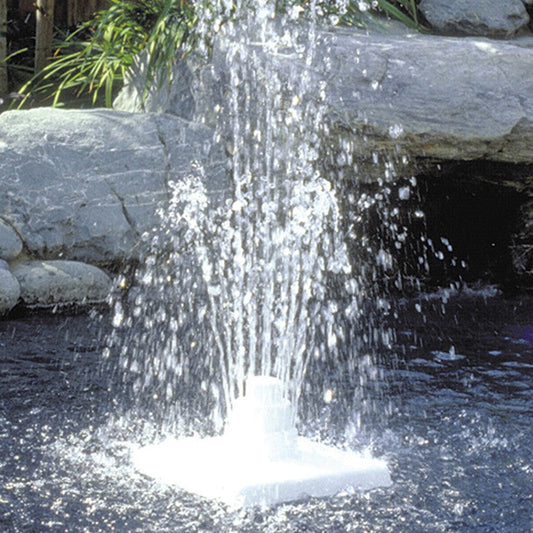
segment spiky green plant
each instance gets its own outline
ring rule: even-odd
[[[417,7],[417,2],[414,0],[397,0],[393,1],[381,0],[377,0],[377,7],[386,14],[402,22],[407,26],[417,30],[422,29],[418,18]]]
[[[161,83],[176,58],[176,50],[194,44],[195,13],[192,5],[182,0],[112,0],[109,8],[96,14],[92,20],[84,24],[58,44],[50,64],[37,74],[22,88],[21,92],[45,93],[52,96],[52,105],[57,105],[63,93],[69,90],[79,96],[86,92],[91,93],[94,104],[103,91],[106,106],[111,106],[115,86],[123,80],[125,72],[132,64],[135,56],[143,50],[149,51],[148,74],[147,79]]]
[[[50,64],[41,72],[37,74],[19,91],[26,94],[44,94],[51,97],[53,106],[58,105],[64,93],[73,93],[78,97],[85,93],[91,93],[94,104],[103,92],[105,106],[111,106],[115,89],[123,81],[125,73],[132,64],[136,55],[145,49],[148,58],[145,97],[151,84],[161,85],[173,68],[178,49],[183,54],[194,47],[197,40],[196,27],[198,20],[198,8],[202,5],[196,0],[110,0],[110,7],[96,14],[93,19],[59,42]],[[416,0],[366,0],[367,10],[380,11],[415,28],[420,27],[417,17]],[[362,25],[367,13],[361,9],[361,1],[349,0],[341,13],[333,0],[319,0],[318,6],[325,15],[336,15],[341,24]],[[278,12],[286,11],[289,6],[301,5],[304,15],[309,9],[309,0],[275,0]]]

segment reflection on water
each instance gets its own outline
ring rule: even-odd
[[[99,372],[102,347],[97,324],[83,316],[32,317],[0,322],[0,532],[130,532],[327,531],[467,531],[521,532],[531,530],[533,455],[533,387],[532,299],[523,298],[519,301],[465,296],[450,299],[443,316],[436,312],[441,302],[424,301],[425,312],[419,314],[415,301],[402,302],[395,355],[383,363],[384,387],[364,392],[365,401],[373,401],[375,417],[369,412],[359,420],[354,402],[337,401],[335,381],[328,390],[314,390],[310,383],[306,400],[316,416],[315,426],[306,431],[358,448],[369,444],[376,455],[384,455],[390,463],[394,484],[392,488],[282,505],[269,509],[233,512],[223,506],[156,483],[137,474],[129,464],[129,450],[156,432],[147,418],[120,417],[113,395],[104,386]]]

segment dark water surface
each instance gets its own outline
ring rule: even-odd
[[[129,461],[130,449],[142,440],[148,422],[117,415],[113,392],[108,391],[101,376],[102,326],[87,316],[39,315],[0,322],[0,533],[88,532],[155,533],[190,531],[221,532],[345,532],[527,532],[533,529],[533,301],[532,297],[505,299],[499,296],[485,298],[477,294],[451,298],[443,315],[439,314],[440,302],[424,305],[427,310],[418,314],[412,301],[402,303],[395,348],[400,360],[383,368],[386,394],[378,400],[387,414],[367,423],[360,435],[355,434],[349,442],[370,444],[374,454],[387,457],[394,483],[391,488],[244,511],[235,511],[172,488],[162,487],[134,472]]]

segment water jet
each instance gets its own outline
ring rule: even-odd
[[[209,197],[199,167],[186,178],[170,183],[169,205],[161,210],[161,227],[155,228],[146,265],[139,270],[140,295],[136,296],[130,324],[142,323],[122,343],[123,368],[133,371],[132,388],[138,402],[143,391],[156,413],[168,408],[183,411],[176,416],[161,416],[165,422],[178,420],[182,427],[208,417],[214,428],[200,428],[201,438],[171,438],[135,450],[132,460],[139,471],[159,481],[234,507],[275,504],[299,499],[334,495],[344,490],[370,489],[391,484],[386,462],[319,443],[297,434],[295,423],[308,369],[317,361],[337,360],[350,323],[361,318],[366,274],[351,266],[336,186],[338,172],[323,163],[329,152],[329,131],[325,105],[327,82],[317,84],[311,68],[315,51],[314,22],[300,27],[276,16],[273,2],[266,12],[258,2],[255,13],[242,4],[220,32],[217,55],[227,79],[216,135],[228,140],[228,196],[216,207]],[[342,303],[333,293],[332,286],[343,287]],[[279,64],[280,54],[290,58],[290,69]],[[305,71],[291,67],[305,58]],[[343,149],[350,160],[352,150],[348,142]],[[123,317],[120,301],[115,316]]]
[[[331,496],[345,490],[365,490],[392,485],[386,462],[364,454],[341,450],[297,435],[293,420],[290,402],[283,397],[283,385],[281,380],[268,376],[253,376],[246,381],[246,394],[236,400],[222,436],[203,438],[192,437],[183,439],[169,438],[161,442],[140,448],[133,453],[133,462],[139,471],[163,483],[175,486],[207,498],[219,500],[233,507],[264,506],[311,497]]]

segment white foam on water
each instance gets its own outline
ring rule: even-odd
[[[344,451],[298,436],[295,454],[291,457],[260,461],[246,456],[240,457],[231,451],[231,443],[223,437],[202,438],[167,439],[160,443],[144,447],[133,452],[132,459],[137,469],[142,473],[162,483],[175,486],[207,498],[221,501],[233,507],[260,505],[264,506],[311,497],[332,496],[349,489],[364,490],[390,486],[392,482],[385,461],[352,452]]]
[[[388,486],[392,483],[386,462],[361,453],[345,451],[297,436],[291,417],[291,405],[283,396],[282,381],[261,375],[247,380],[247,394],[238,399],[222,436],[207,438],[168,438],[158,443],[139,448],[132,453],[133,464],[140,472],[165,484],[172,485],[207,498],[221,501],[233,507],[264,506],[311,497],[332,496],[347,490],[365,490]]]

